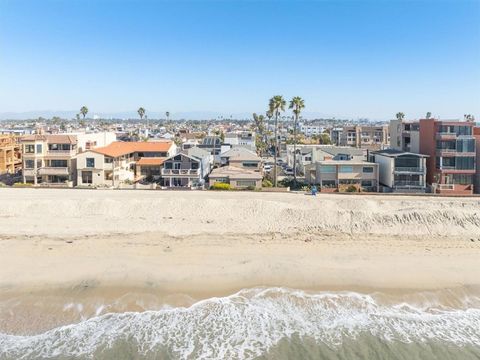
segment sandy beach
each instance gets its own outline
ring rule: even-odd
[[[188,305],[199,299],[230,294],[241,289],[262,286],[314,290],[339,290],[407,292],[411,290],[431,290],[447,288],[477,287],[480,283],[480,198],[442,198],[438,197],[322,195],[315,197],[302,194],[237,192],[185,192],[31,189],[0,189],[0,303],[0,314],[8,330],[28,331],[28,320],[21,321],[11,309],[16,306],[28,308],[40,297],[50,296],[49,306],[64,306],[66,299],[101,299],[108,302],[131,293],[141,294],[142,302],[126,300],[121,309],[149,309],[149,298],[152,304],[168,300],[174,304]],[[96,315],[93,306],[90,313]]]

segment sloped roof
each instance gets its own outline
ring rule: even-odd
[[[172,141],[150,142],[124,142],[116,141],[108,145],[108,146],[92,149],[92,151],[106,155],[112,157],[116,157],[136,152],[168,152],[172,145]]]
[[[162,165],[166,158],[162,157],[141,157],[136,163],[136,165],[145,166],[157,166]]]
[[[261,158],[254,152],[247,149],[243,147],[236,147],[229,150],[222,154],[221,153],[221,157],[227,158],[230,160],[235,160],[239,161],[243,160],[256,161],[261,161]]]
[[[49,134],[45,135],[34,134],[36,135],[31,135],[23,136],[20,141],[45,141],[48,143],[70,144],[76,144],[77,140],[76,136],[72,135],[65,135],[61,134],[53,135]]]
[[[192,156],[200,158],[211,155],[211,153],[210,152],[195,146],[182,151],[182,152],[190,156]]]

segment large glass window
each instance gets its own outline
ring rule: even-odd
[[[67,160],[51,160],[50,162],[50,166],[53,167],[68,167]]]
[[[34,153],[35,149],[34,145],[25,145],[25,153]]]
[[[457,139],[456,144],[457,153],[458,152],[475,152],[475,139]]]
[[[247,187],[251,186],[255,187],[256,185],[256,181],[252,180],[238,180],[237,182],[237,186],[240,187]]]
[[[473,183],[473,177],[472,175],[458,174],[453,174],[451,178],[453,183],[456,184],[468,185]]]
[[[82,183],[87,184],[92,184],[92,171],[82,171]]]
[[[456,167],[454,168],[461,170],[474,170],[475,168],[475,158],[473,157],[456,157]]]
[[[322,165],[321,168],[321,172],[324,173],[335,173],[336,171],[336,166],[332,165]]]
[[[373,166],[366,166],[368,167],[363,167],[362,172],[365,173],[373,173],[374,171],[374,170]]]
[[[95,159],[93,158],[86,158],[86,167],[89,168],[94,168],[95,166]]]
[[[339,172],[342,173],[352,173],[353,171],[353,166],[345,166],[343,165],[339,167]]]
[[[37,154],[42,153],[42,144],[37,144],[36,147],[36,152]]]
[[[34,167],[34,160],[25,160],[25,168],[28,169],[33,169]]]

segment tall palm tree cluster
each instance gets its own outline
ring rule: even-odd
[[[287,104],[286,100],[280,95],[274,95],[269,101],[268,109],[265,115],[269,122],[274,117],[274,168],[273,166],[274,174],[274,186],[277,187],[277,160],[279,152],[278,133],[278,121],[282,112],[284,112]],[[293,167],[294,177],[294,182],[296,185],[296,155],[297,133],[298,122],[301,113],[305,106],[304,100],[298,96],[294,96],[289,103],[289,109],[292,109],[294,121],[294,163]],[[253,117],[259,135],[264,139],[266,134],[264,122],[265,118],[263,115],[258,115],[254,112]]]

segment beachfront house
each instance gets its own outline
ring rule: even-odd
[[[156,175],[160,172],[160,167],[163,163],[163,160],[175,154],[177,149],[175,143],[170,141],[161,141],[159,142],[115,142],[105,147],[98,148],[85,151],[76,156],[77,166],[77,184],[80,186],[98,186],[117,187],[124,183],[129,183],[149,174]]]
[[[378,164],[365,161],[351,159],[349,160],[324,160],[305,166],[305,179],[307,183],[312,184],[319,185],[320,191],[325,192],[363,191],[375,192],[378,191]]]
[[[163,185],[169,187],[197,187],[205,185],[205,179],[208,175],[213,165],[213,155],[208,151],[197,147],[193,147],[185,150],[178,154],[169,158],[165,159],[162,166],[161,173]]]
[[[371,160],[379,165],[379,182],[382,187],[382,191],[391,192],[413,192],[426,193],[426,160],[429,156],[395,149],[387,149],[370,153]]]

